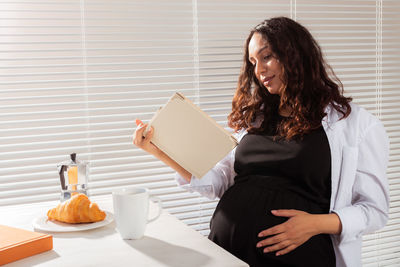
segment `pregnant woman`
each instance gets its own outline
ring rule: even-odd
[[[278,17],[264,21],[252,29],[245,43],[243,63],[236,91],[232,103],[232,111],[228,118],[229,125],[236,133],[240,144],[201,179],[193,176],[151,143],[152,131],[142,138],[143,132],[147,125],[138,120],[133,142],[137,146],[152,154],[176,170],[178,183],[211,198],[221,198],[211,220],[209,238],[216,243],[252,266],[361,266],[361,240],[363,234],[377,230],[385,225],[388,217],[388,188],[386,174],[388,159],[388,139],[382,123],[367,111],[352,103],[350,98],[344,97],[342,85],[323,58],[320,47],[306,28],[289,18]]]

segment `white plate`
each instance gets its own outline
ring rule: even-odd
[[[36,229],[49,232],[68,232],[83,231],[98,228],[110,224],[113,220],[113,213],[106,211],[106,218],[102,221],[92,223],[88,223],[72,224],[49,220],[47,216],[42,216],[34,219],[33,223],[33,227]]]

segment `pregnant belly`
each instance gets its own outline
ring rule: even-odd
[[[328,213],[330,207],[323,206],[308,199],[301,193],[289,182],[284,179],[277,177],[256,177],[250,176],[249,179],[243,179],[235,183],[232,187],[228,189],[222,197],[217,207],[216,211],[220,209],[226,216],[235,221],[244,218],[254,218],[262,215],[266,215],[271,218],[271,226],[273,222],[280,223],[287,220],[285,217],[277,220],[272,219],[277,217],[271,214],[270,210],[283,209],[295,209],[315,214]]]
[[[249,182],[235,183],[232,187],[227,190],[218,203],[210,224],[211,232],[217,232],[220,237],[225,236],[224,239],[230,238],[232,242],[237,242],[234,240],[253,239],[255,243],[259,240],[257,236],[259,232],[266,229],[285,222],[288,218],[274,216],[270,211],[277,209],[294,209],[316,214],[327,212],[326,208],[322,208],[284,186],[260,186],[249,181]]]
[[[288,218],[274,216],[270,211],[274,209],[296,209],[311,212],[309,203],[293,192],[275,188],[270,190],[263,188],[264,189],[249,186],[239,185],[233,185],[222,197],[217,206],[213,216],[213,222],[216,221],[224,222],[228,228],[233,227],[237,230],[241,229],[247,232],[252,228],[257,227],[267,228],[285,222]]]
[[[274,216],[270,211],[274,209],[294,209],[316,214],[325,212],[327,211],[296,193],[286,188],[274,187],[263,187],[255,185],[251,183],[237,183],[230,188],[222,197],[216,208],[210,224],[210,233],[209,238],[219,245],[240,258],[247,259],[249,254],[254,253],[263,259],[276,260],[275,253],[263,253],[261,248],[256,248],[256,244],[261,240],[257,235],[261,231],[285,222],[288,218]],[[311,258],[315,255],[322,255],[334,260],[333,248],[329,236],[318,235],[312,238],[300,247],[294,252],[285,257],[278,258],[285,261],[288,258],[294,257],[298,254]],[[308,266],[319,266],[315,265],[311,264]]]

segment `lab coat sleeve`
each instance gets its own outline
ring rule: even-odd
[[[385,226],[388,220],[389,198],[389,193],[386,173],[387,169],[389,153],[389,141],[382,123],[379,121],[369,127],[365,132],[361,138],[358,147],[358,154],[356,174],[351,192],[352,192],[351,205],[333,211],[339,216],[342,224],[342,233],[337,237],[339,242],[344,242],[353,241],[359,238],[364,234],[373,232]]]
[[[190,183],[189,183],[181,176],[177,172],[175,178],[179,186],[191,192],[197,192],[206,197],[210,199],[220,198],[227,189],[233,184],[235,175],[234,168],[234,156],[236,148],[235,148],[200,179],[192,175]]]

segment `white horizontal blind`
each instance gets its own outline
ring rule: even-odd
[[[72,0],[63,2],[39,1],[4,1],[0,2],[0,121],[0,205],[44,200],[59,198],[59,185],[56,164],[65,159],[65,156],[74,151],[80,154],[87,154],[87,122],[85,111],[87,107],[85,88],[84,60],[80,0]]]
[[[370,0],[358,1],[335,1],[297,0],[295,15],[298,21],[308,27],[321,46],[326,58],[333,68],[335,72],[343,83],[346,95],[353,97],[353,101],[364,107],[383,121],[390,138],[391,146],[388,174],[390,186],[391,203],[390,208],[390,220],[385,228],[376,233],[364,236],[362,252],[363,256],[363,266],[391,266],[400,265],[400,219],[399,200],[400,196],[399,187],[399,149],[397,144],[399,140],[400,111],[398,105],[400,99],[399,87],[400,77],[399,69],[400,65],[399,54],[399,1],[383,1],[383,10],[381,1]]]
[[[389,221],[386,227],[377,233],[375,238],[377,246],[375,260],[382,266],[400,266],[400,105],[400,21],[400,1],[394,0],[383,0],[381,6],[381,23],[380,28],[382,31],[382,38],[380,46],[383,49],[380,51],[381,63],[381,67],[379,73],[381,79],[379,83],[381,87],[380,98],[382,105],[380,116],[384,124],[390,139],[390,154],[388,170],[388,174],[390,190],[390,206]],[[377,266],[376,264],[371,266]]]
[[[201,202],[195,194],[191,194],[176,186],[172,170],[132,145],[131,137],[135,127],[135,117],[148,121],[154,112],[177,90],[191,98],[198,93],[194,83],[195,52],[193,43],[193,10],[191,1],[153,1],[146,3],[142,1],[31,1],[4,1],[0,3],[1,34],[0,99],[1,118],[0,159],[0,205],[32,202],[59,198],[60,185],[56,168],[57,163],[67,159],[70,153],[76,152],[79,158],[91,162],[89,194],[108,194],[115,187],[138,185],[150,188],[152,194],[160,196],[164,202],[164,207],[181,218],[191,219],[194,213],[197,218]]]
[[[57,199],[60,186],[56,169],[57,163],[66,159],[68,154],[76,152],[80,158],[91,161],[90,194],[108,194],[111,189],[123,186],[138,185],[149,187],[152,193],[161,197],[165,208],[182,220],[205,235],[209,233],[208,224],[217,202],[186,192],[175,185],[173,170],[131,145],[131,136],[135,128],[134,121],[136,117],[148,122],[156,109],[167,101],[170,95],[178,89],[225,127],[242,60],[243,44],[251,27],[269,17],[282,15],[292,17],[307,26],[320,43],[327,58],[342,81],[347,95],[383,120],[391,140],[390,162],[388,171],[391,198],[390,219],[387,227],[375,234],[364,236],[363,265],[368,266],[392,266],[399,264],[400,202],[400,147],[399,72],[400,61],[399,2],[386,0],[342,1],[305,0],[197,1],[79,0],[57,1],[14,0],[0,2],[0,205]]]
[[[83,5],[84,14],[83,21],[85,41],[86,79],[88,114],[90,129],[89,159],[91,163],[91,185],[93,194],[108,194],[111,188],[135,185],[148,187],[151,193],[160,197],[164,201],[163,206],[173,214],[188,222],[199,214],[201,201],[196,194],[192,194],[176,186],[173,171],[161,162],[132,145],[131,137],[135,127],[135,117],[147,122],[158,108],[164,104],[176,90],[192,99],[197,93],[194,81],[194,62],[195,54],[193,42],[193,9],[190,1],[112,1],[84,0]]]

